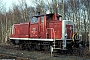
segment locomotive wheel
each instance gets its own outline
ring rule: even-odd
[[[36,45],[36,50],[41,50],[41,46],[40,45]]]
[[[31,50],[31,44],[26,45],[28,46],[28,50]]]
[[[22,50],[25,50],[25,44],[22,44]]]
[[[22,50],[22,44],[20,44],[19,47],[20,50]]]
[[[49,51],[50,50],[50,46],[48,45],[44,45],[43,48],[44,51]]]

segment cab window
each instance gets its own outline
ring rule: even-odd
[[[44,22],[44,16],[41,16],[41,22]]]
[[[38,17],[33,17],[32,19],[32,23],[37,23],[38,21]]]

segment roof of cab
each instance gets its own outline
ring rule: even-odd
[[[35,15],[31,17],[36,17],[45,16],[46,15],[46,16],[50,15],[54,15],[56,13],[49,13],[51,14],[46,14],[36,15]],[[59,14],[58,15],[59,17],[63,17]]]

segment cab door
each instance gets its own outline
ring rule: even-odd
[[[67,39],[71,39],[73,34],[73,25],[66,25],[66,30],[67,28],[66,32],[67,30]]]
[[[44,36],[46,36],[45,32],[45,28],[44,23],[45,25],[44,20],[44,16],[41,16],[40,28],[40,38],[47,38]]]
[[[38,38],[39,36],[39,27],[38,20],[39,22],[39,17],[35,16],[32,18],[32,20],[30,24],[30,38]]]

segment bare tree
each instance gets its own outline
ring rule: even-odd
[[[27,7],[26,0],[18,0],[20,4],[20,7],[19,7],[21,11],[21,17],[23,22],[27,21],[27,17],[26,19],[27,15]]]
[[[2,14],[6,14],[4,13],[5,9],[5,5],[3,1],[4,0],[0,0],[0,23],[1,27],[0,25],[1,30],[0,28],[1,37],[0,35],[1,41],[0,42],[4,42],[5,40],[5,35],[4,37],[5,33],[6,32],[4,32],[6,28],[5,27],[5,18],[4,20],[5,16]],[[4,22],[4,23],[3,24],[3,22]]]

